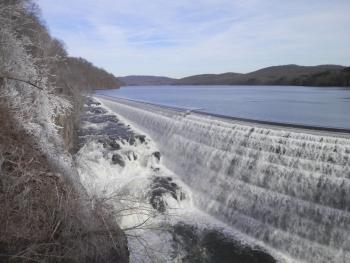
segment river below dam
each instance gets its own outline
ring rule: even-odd
[[[190,111],[104,96],[96,96],[87,104],[87,111],[79,136],[81,143],[77,158],[81,180],[90,196],[108,201],[117,220],[128,236],[132,262],[323,262],[345,263],[350,261],[350,164],[350,135],[346,134],[244,122]]]

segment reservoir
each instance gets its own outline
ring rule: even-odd
[[[99,94],[147,102],[168,106],[199,110],[203,112],[233,117],[272,122],[344,129],[350,129],[350,89],[337,87],[311,87],[289,86],[202,86],[127,86],[120,89],[108,90],[100,90],[96,92]]]

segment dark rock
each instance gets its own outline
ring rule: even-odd
[[[98,114],[104,114],[108,112],[104,109],[100,107],[89,107],[88,109],[91,113]]]
[[[185,193],[181,191],[180,194],[180,201],[182,201],[186,199],[186,194]]]
[[[129,142],[130,144],[134,144],[135,141],[134,136],[134,132],[127,126],[120,122],[116,116],[111,114],[107,114],[107,110],[101,107],[96,107],[88,106],[84,108],[87,112],[82,119],[82,121],[98,124],[105,124],[93,129],[92,127],[79,130],[78,135],[81,136],[93,135],[95,136],[107,136],[114,139],[122,139]]]
[[[103,114],[104,115],[100,114],[96,115],[86,115],[82,117],[82,121],[86,121],[92,123],[96,123],[113,122],[118,123],[118,121],[119,121],[117,117],[113,115]]]
[[[111,143],[108,144],[109,147],[114,150],[118,150],[122,148],[121,147],[115,140],[112,140]]]
[[[198,262],[217,263],[215,262],[226,263],[238,262],[241,263],[274,263],[277,261],[271,256],[258,247],[250,247],[232,238],[225,235],[217,229],[199,229],[194,226],[182,223],[178,223],[174,227],[172,231],[175,252],[174,255],[180,253],[184,254],[181,262]]]
[[[135,142],[135,138],[136,137],[132,136],[128,139],[128,142],[130,145],[134,145],[136,141]]]
[[[146,136],[144,135],[135,135],[135,137],[134,135],[135,139],[137,139],[142,143],[144,143],[146,138]]]
[[[166,211],[166,207],[167,205],[166,201],[162,199],[161,194],[154,193],[154,195],[151,199],[150,201],[153,208],[157,210],[158,212],[163,213]]]
[[[161,155],[159,151],[152,153],[153,157],[154,156],[159,162],[160,160]]]
[[[170,177],[165,177],[155,176],[151,184],[151,189],[149,194],[150,196],[150,202],[153,208],[157,210],[163,214],[166,210],[167,204],[165,200],[163,199],[163,195],[168,194],[170,194],[176,201],[182,200],[181,197],[181,193],[180,188],[176,183],[172,182],[172,178]],[[180,197],[177,197],[179,193]]]
[[[112,150],[120,150],[121,148],[121,147],[118,142],[117,143],[115,139],[106,138],[104,139],[99,139],[98,141],[103,144],[104,149],[105,148],[108,148]]]
[[[120,154],[113,154],[112,158],[112,162],[113,164],[117,164],[121,166],[121,167],[125,167],[125,162]]]
[[[132,160],[137,160],[137,156],[135,152],[131,151],[128,151],[126,154],[127,158],[131,161]]]
[[[202,246],[205,247],[206,250],[211,262],[226,262],[255,263],[261,263],[266,262],[270,263],[275,262],[274,258],[264,252],[260,249],[247,247],[237,241],[230,239],[223,234],[218,231],[214,230],[208,230],[204,235],[201,241]]]

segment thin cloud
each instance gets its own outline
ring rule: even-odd
[[[84,57],[118,75],[140,74],[165,75],[176,77],[202,73],[235,71],[245,72],[269,65],[294,63],[308,65],[329,63],[338,64],[348,64],[350,60],[350,30],[348,26],[350,22],[350,2],[346,0],[327,1],[323,0],[268,1],[260,0],[205,0],[193,1],[183,0],[173,1],[155,0],[151,1],[135,0],[84,0],[66,1],[38,0],[52,33],[65,42],[71,55]]]

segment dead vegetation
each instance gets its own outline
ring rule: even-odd
[[[0,262],[128,262],[127,242],[124,234],[104,210],[104,206],[92,205],[76,181],[74,168],[67,165],[71,160],[65,151],[73,147],[74,134],[74,120],[79,117],[80,106],[87,83],[82,81],[88,67],[91,79],[102,79],[107,73],[82,60],[73,66],[69,64],[70,59],[61,42],[51,36],[40,16],[40,10],[33,0],[0,0],[0,166]],[[64,175],[57,172],[62,171]]]
[[[123,232],[113,223],[111,218],[106,216],[103,206],[97,204],[91,207],[89,201],[84,199],[61,175],[51,170],[50,165],[44,156],[34,147],[29,137],[23,132],[19,131],[11,121],[6,110],[0,108],[0,217],[0,262],[128,262],[128,256],[127,243]]]

